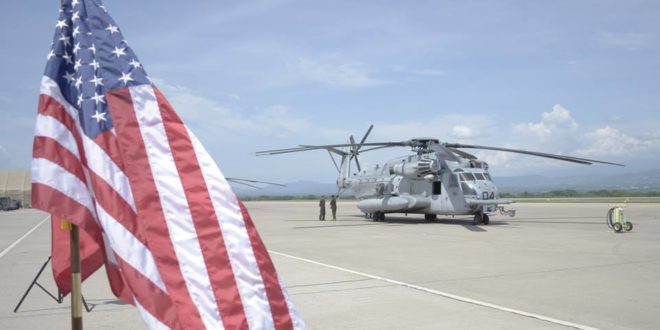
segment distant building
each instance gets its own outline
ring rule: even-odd
[[[8,197],[20,201],[23,207],[31,207],[31,179],[29,170],[19,171],[10,171],[0,170],[0,197]]]

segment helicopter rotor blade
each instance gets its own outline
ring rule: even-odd
[[[314,145],[300,145],[299,147],[269,150],[259,151],[255,153],[258,156],[274,155],[288,153],[325,149],[340,155],[352,154],[350,152],[345,152],[336,148],[343,148],[347,147],[351,148],[356,144],[344,143],[342,144]],[[382,142],[362,143],[361,147],[373,147],[360,152],[364,152],[382,148],[393,147],[401,147],[410,146],[410,141],[401,141],[399,142]]]
[[[390,146],[394,147],[397,146],[401,147],[410,145],[410,141],[400,141],[398,142],[377,142],[363,143],[362,146],[370,146],[368,147],[377,146]],[[345,143],[344,144],[340,144],[318,145],[300,145],[300,147],[303,147],[319,149],[331,147],[337,148],[342,147],[350,147],[353,145],[349,143]],[[295,148],[290,148],[293,149]]]
[[[370,125],[370,126],[360,142],[357,149],[359,150],[362,147],[371,131],[373,129],[373,125],[374,124]]]
[[[361,172],[361,167],[357,158],[359,146],[356,145],[355,142],[353,135],[352,134],[349,138],[349,139],[351,143],[351,155],[349,161],[351,160],[355,160],[356,166],[358,170],[358,172]]]
[[[229,182],[237,184],[244,185],[252,188],[261,190],[261,187],[254,185],[239,181],[231,180],[226,178]]]
[[[354,157],[357,152],[357,147],[355,143],[355,141],[353,136],[352,134],[349,138],[351,145],[351,151]]]
[[[287,153],[298,152],[317,149],[318,148],[299,147],[294,148],[278,149],[277,149],[261,151],[256,152],[255,155],[258,156],[273,155]]]
[[[398,145],[380,145],[382,146],[374,147],[362,150],[361,152],[366,152],[380,149],[396,147],[401,147]]]
[[[256,180],[246,179],[236,178],[230,177],[226,177],[226,180],[231,182],[240,183],[244,182],[257,183],[262,184],[279,186],[286,187],[286,185],[279,183],[269,182]]]
[[[443,155],[445,155],[449,158],[454,161],[459,161],[458,157],[450,150],[445,145],[437,143],[429,144],[429,148],[435,152],[437,157],[440,159],[444,158]]]
[[[469,153],[462,151],[458,149],[448,147],[447,149],[451,150],[454,153],[464,158],[471,159],[469,160],[473,160],[477,159],[477,157]]]
[[[499,151],[523,154],[540,157],[548,158],[565,161],[589,165],[593,163],[598,163],[610,165],[621,166],[626,166],[623,164],[615,163],[597,160],[575,157],[553,154],[531,151],[524,150],[495,147],[473,145],[469,145],[454,143],[452,144],[445,144],[446,147],[451,148],[467,148]]]

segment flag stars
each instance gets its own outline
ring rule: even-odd
[[[68,23],[67,25],[66,20],[58,20],[57,24],[56,25],[57,28],[62,29],[66,27],[68,27]]]
[[[95,87],[102,86],[103,86],[102,78],[101,78],[98,76],[94,76],[94,78],[89,81],[89,82],[93,83]]]
[[[66,72],[63,76],[63,78],[67,80],[69,83],[73,83],[75,81],[74,74],[73,72]]]
[[[100,66],[100,64],[94,59],[93,58],[92,62],[91,62],[88,64],[94,68],[94,70],[97,70]]]
[[[82,86],[83,80],[82,82],[82,78],[81,76],[76,79],[75,78],[75,82],[74,84],[77,89],[80,89],[81,84]]]
[[[94,44],[92,44],[92,46],[87,49],[93,52],[91,53],[94,54],[96,53],[96,49]]]
[[[81,107],[84,100],[83,95],[81,94],[79,94],[77,98],[77,103],[78,107]]]
[[[100,103],[105,103],[104,96],[105,95],[101,95],[95,92],[93,97],[90,98],[93,100],[94,100],[96,105],[98,105]]]
[[[47,56],[47,60],[50,60],[54,55],[55,57],[55,54],[53,50],[51,49]]]
[[[102,121],[107,121],[106,117],[105,119],[106,113],[107,112],[100,112],[97,110],[96,110],[94,115],[90,116],[95,119],[96,119],[97,123],[99,123]]]
[[[64,46],[65,47],[70,45],[70,37],[67,36],[62,34],[60,38],[59,37],[59,41],[62,41]]]
[[[107,30],[111,33],[109,34],[118,33],[119,31],[117,26],[115,26],[111,25],[113,24],[109,24],[109,26],[104,30]]]
[[[73,52],[75,54],[77,54],[78,50],[79,52],[81,48],[80,46],[80,42],[78,42],[74,45]]]
[[[123,82],[125,86],[126,86],[129,81],[132,81],[135,80],[131,77],[131,73],[122,73],[122,75],[118,80]]]
[[[62,56],[62,57],[66,62],[67,64],[72,65],[73,63],[71,56],[67,53],[65,52]]]
[[[111,52],[116,55],[117,58],[121,57],[119,56],[124,56],[126,55],[125,50],[127,48],[121,48],[115,47],[115,50]]]
[[[80,18],[80,13],[79,11],[75,11],[72,16],[72,21],[76,21],[77,20]]]
[[[132,59],[130,63],[129,61],[129,65],[130,65],[134,68],[139,68],[141,67],[141,63],[137,61],[134,59]]]
[[[79,0],[73,0],[72,3],[72,7],[74,7],[79,4]]]
[[[74,66],[74,70],[77,71],[78,71],[78,70],[82,65],[82,61],[81,59],[77,59]]]
[[[78,26],[77,25],[74,29],[73,33],[72,31],[72,36],[75,37],[79,34],[80,34],[80,27]]]

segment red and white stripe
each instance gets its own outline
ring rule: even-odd
[[[48,77],[43,77],[34,146],[33,171],[34,206],[52,213],[65,215],[94,237],[106,243],[107,265],[117,271],[120,276],[112,276],[113,288],[126,286],[146,325],[150,328],[300,329],[305,327],[280,282],[269,256],[246,210],[235,196],[218,167],[200,143],[188,130],[161,93],[154,86],[144,85],[111,91],[106,96],[115,128],[92,139],[83,134],[76,109],[64,99],[56,83]]]

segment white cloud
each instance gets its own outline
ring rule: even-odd
[[[424,76],[442,76],[446,73],[442,70],[430,68],[410,68],[403,66],[396,66],[391,69],[395,72],[409,74]]]
[[[586,138],[590,140],[591,144],[587,147],[578,151],[578,153],[588,156],[610,156],[633,155],[651,149],[660,148],[660,136],[652,136],[646,139],[635,138],[624,133],[615,128],[608,126],[596,130],[586,134]]]
[[[469,139],[474,138],[479,136],[480,135],[471,128],[467,126],[461,125],[457,125],[452,128],[452,136],[458,139]]]
[[[472,139],[488,137],[490,132],[494,132],[493,127],[493,120],[484,116],[460,115],[438,115],[422,120],[416,121],[394,122],[376,122],[373,133],[373,140],[393,141],[404,140],[421,137],[430,137],[438,139],[445,142],[457,142],[468,143]]]
[[[271,105],[254,112],[247,114],[220,104],[214,100],[197,94],[184,87],[171,85],[161,80],[155,79],[156,84],[162,90],[177,112],[190,127],[211,131],[223,130],[238,133],[249,133],[259,136],[267,136],[280,138],[292,135],[300,130],[310,126],[306,119],[296,117],[290,113],[290,109],[286,106],[280,105]]]
[[[551,112],[546,112],[542,113],[542,118],[541,122],[535,123],[527,123],[514,125],[514,132],[529,135],[537,136],[540,140],[544,141],[554,135],[560,135],[567,132],[574,132],[579,126],[576,121],[572,118],[570,111],[558,104],[556,104]]]
[[[358,62],[330,63],[306,59],[301,59],[290,66],[306,79],[312,81],[336,87],[351,87],[358,88],[373,87],[387,84],[390,82],[373,77],[374,70],[365,64]]]
[[[598,40],[606,44],[607,44],[622,48],[629,51],[633,51],[638,50],[644,47],[652,42],[652,36],[648,34],[640,33],[619,33],[608,32],[600,34]]]

